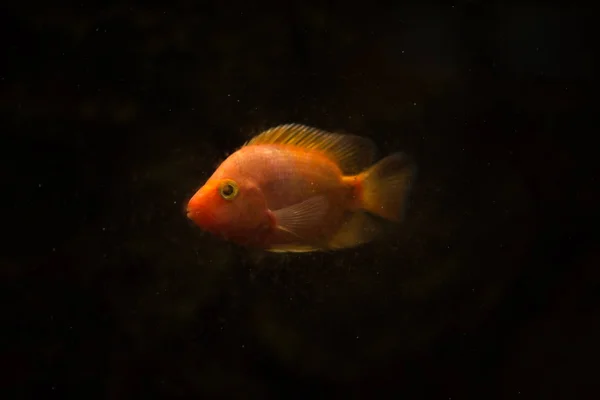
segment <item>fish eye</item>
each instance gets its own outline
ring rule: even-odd
[[[221,184],[219,188],[219,192],[222,197],[226,200],[232,200],[237,196],[239,189],[237,183],[231,180],[224,180]]]

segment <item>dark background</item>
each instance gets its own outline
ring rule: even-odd
[[[592,398],[598,370],[598,290],[600,257],[591,240],[597,208],[594,135],[589,84],[593,73],[591,10],[567,6],[468,1],[440,4],[407,1],[395,6],[340,2],[280,2],[257,7],[246,2],[204,2],[188,0],[158,4],[126,2],[79,3],[71,7],[17,2],[3,4],[0,31],[0,107],[2,122],[3,245],[0,260],[2,270],[2,379],[9,398],[151,398],[169,396],[295,398],[314,396],[365,397],[383,395],[439,399]],[[406,221],[384,240],[356,249],[324,255],[259,255],[204,234],[185,220],[183,205],[226,155],[261,130],[288,121],[372,137],[383,155],[402,150],[416,159],[419,171]]]

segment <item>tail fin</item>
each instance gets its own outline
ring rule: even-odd
[[[416,169],[413,163],[402,153],[394,153],[381,160],[359,175],[358,179],[361,207],[371,213],[393,221],[400,221],[403,217],[406,208],[408,195],[416,173]]]

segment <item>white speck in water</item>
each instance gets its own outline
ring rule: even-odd
[[[102,231],[106,231],[106,228],[104,227],[102,227]]]
[[[415,102],[413,102],[413,106],[416,106],[418,104]]]
[[[42,186],[42,185],[40,182],[38,185],[38,188],[41,188]]]
[[[245,348],[245,345],[243,344],[242,343],[241,348]]]
[[[173,200],[173,204],[177,204],[177,203],[176,199],[174,202]]]

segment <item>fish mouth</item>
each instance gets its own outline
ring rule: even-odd
[[[187,218],[193,220],[194,220],[197,215],[199,214],[198,210],[194,208],[190,208],[188,205],[184,210],[184,212]]]
[[[192,221],[195,225],[208,232],[213,232],[218,229],[219,222],[218,224],[219,219],[211,208],[209,198],[207,199],[203,192],[198,192],[189,200],[185,209],[185,213],[188,220]]]
[[[188,219],[198,226],[205,230],[212,231],[216,222],[216,218],[213,213],[206,209],[188,208],[186,211],[186,215]]]
[[[198,214],[197,211],[189,210],[190,209],[186,210],[186,217],[193,220],[196,215]]]
[[[197,210],[187,210],[187,211],[186,215],[188,219],[195,221],[193,222],[198,222],[202,221],[203,222],[213,218],[209,217],[208,213]]]

